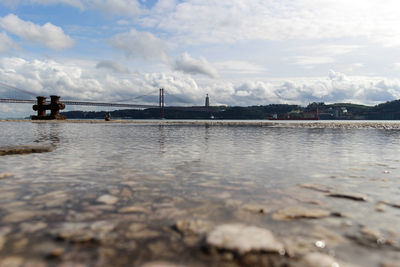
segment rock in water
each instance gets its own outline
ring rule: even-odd
[[[269,230],[253,226],[248,226],[241,224],[226,224],[218,226],[207,235],[206,242],[210,247],[215,247],[219,249],[224,249],[229,250],[243,254],[252,251],[258,251],[273,252],[281,254],[285,253],[284,247],[274,236]]]
[[[339,192],[341,191],[333,192],[333,191],[327,194],[327,195],[331,197],[342,198],[344,198],[357,201],[368,201],[369,199],[367,195],[358,193],[350,192]]]
[[[111,195],[104,195],[100,196],[97,200],[97,202],[99,202],[104,203],[108,205],[112,205],[118,202],[118,198]]]
[[[50,152],[54,150],[56,146],[50,145],[22,145],[22,146],[2,147],[0,147],[0,156],[9,155],[22,154],[39,153]]]
[[[321,253],[313,252],[315,253],[310,253],[305,255],[302,260],[302,264],[303,263],[306,265],[304,266],[315,267],[338,267],[340,266],[338,262],[336,260],[329,256]]]
[[[331,212],[327,210],[312,208],[299,207],[301,206],[297,207],[289,207],[279,210],[278,211],[274,213],[272,217],[277,220],[287,220],[304,218],[309,219],[315,219],[330,216]]]

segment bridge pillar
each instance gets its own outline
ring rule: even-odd
[[[61,103],[60,102],[60,96],[50,95],[51,100],[50,104],[46,104],[46,97],[40,96],[37,97],[37,104],[33,106],[33,110],[37,111],[37,116],[31,116],[32,120],[62,120],[66,119],[66,117],[59,114],[59,111],[65,108],[65,104]],[[50,110],[51,113],[48,117],[46,114],[46,110]]]

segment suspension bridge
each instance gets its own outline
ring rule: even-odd
[[[209,106],[208,94],[206,99],[205,106],[194,106],[190,107],[182,106],[177,106],[165,107],[165,96],[167,93],[164,87],[145,95],[141,95],[131,99],[126,99],[122,100],[117,103],[107,102],[97,102],[73,100],[63,100],[61,103],[60,96],[52,95],[50,97],[50,102],[45,96],[37,96],[35,93],[6,84],[7,83],[0,82],[0,88],[4,88],[21,94],[28,95],[32,97],[36,97],[36,100],[32,99],[8,98],[0,98],[0,103],[29,104],[33,104],[33,110],[37,111],[37,115],[31,116],[32,119],[37,120],[42,120],[65,119],[65,116],[60,115],[60,110],[64,110],[67,105],[82,106],[110,107],[117,108],[142,109],[151,109],[158,108],[160,111],[160,118],[164,118],[166,109],[182,110],[187,109],[194,111],[206,111],[210,112],[214,109]],[[132,101],[150,96],[158,92],[158,105],[154,105],[135,103],[122,103],[125,102]],[[177,96],[170,94],[167,95],[181,102],[185,103],[186,101]],[[46,114],[47,109],[51,111],[50,115]]]

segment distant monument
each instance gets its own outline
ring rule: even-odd
[[[209,103],[209,98],[208,94],[206,94],[205,103],[205,107],[209,107],[210,106]]]

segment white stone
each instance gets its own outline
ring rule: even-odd
[[[118,202],[118,198],[114,196],[110,195],[104,195],[100,196],[97,200],[97,202],[101,202],[106,204],[108,205],[112,205]]]
[[[277,241],[273,234],[269,230],[253,226],[248,226],[240,224],[226,224],[224,225],[219,225],[207,235],[206,241],[208,245],[222,249],[226,249],[239,252],[240,253],[244,253],[252,251],[261,251],[274,252],[284,254],[285,252],[284,247],[281,243]]]

